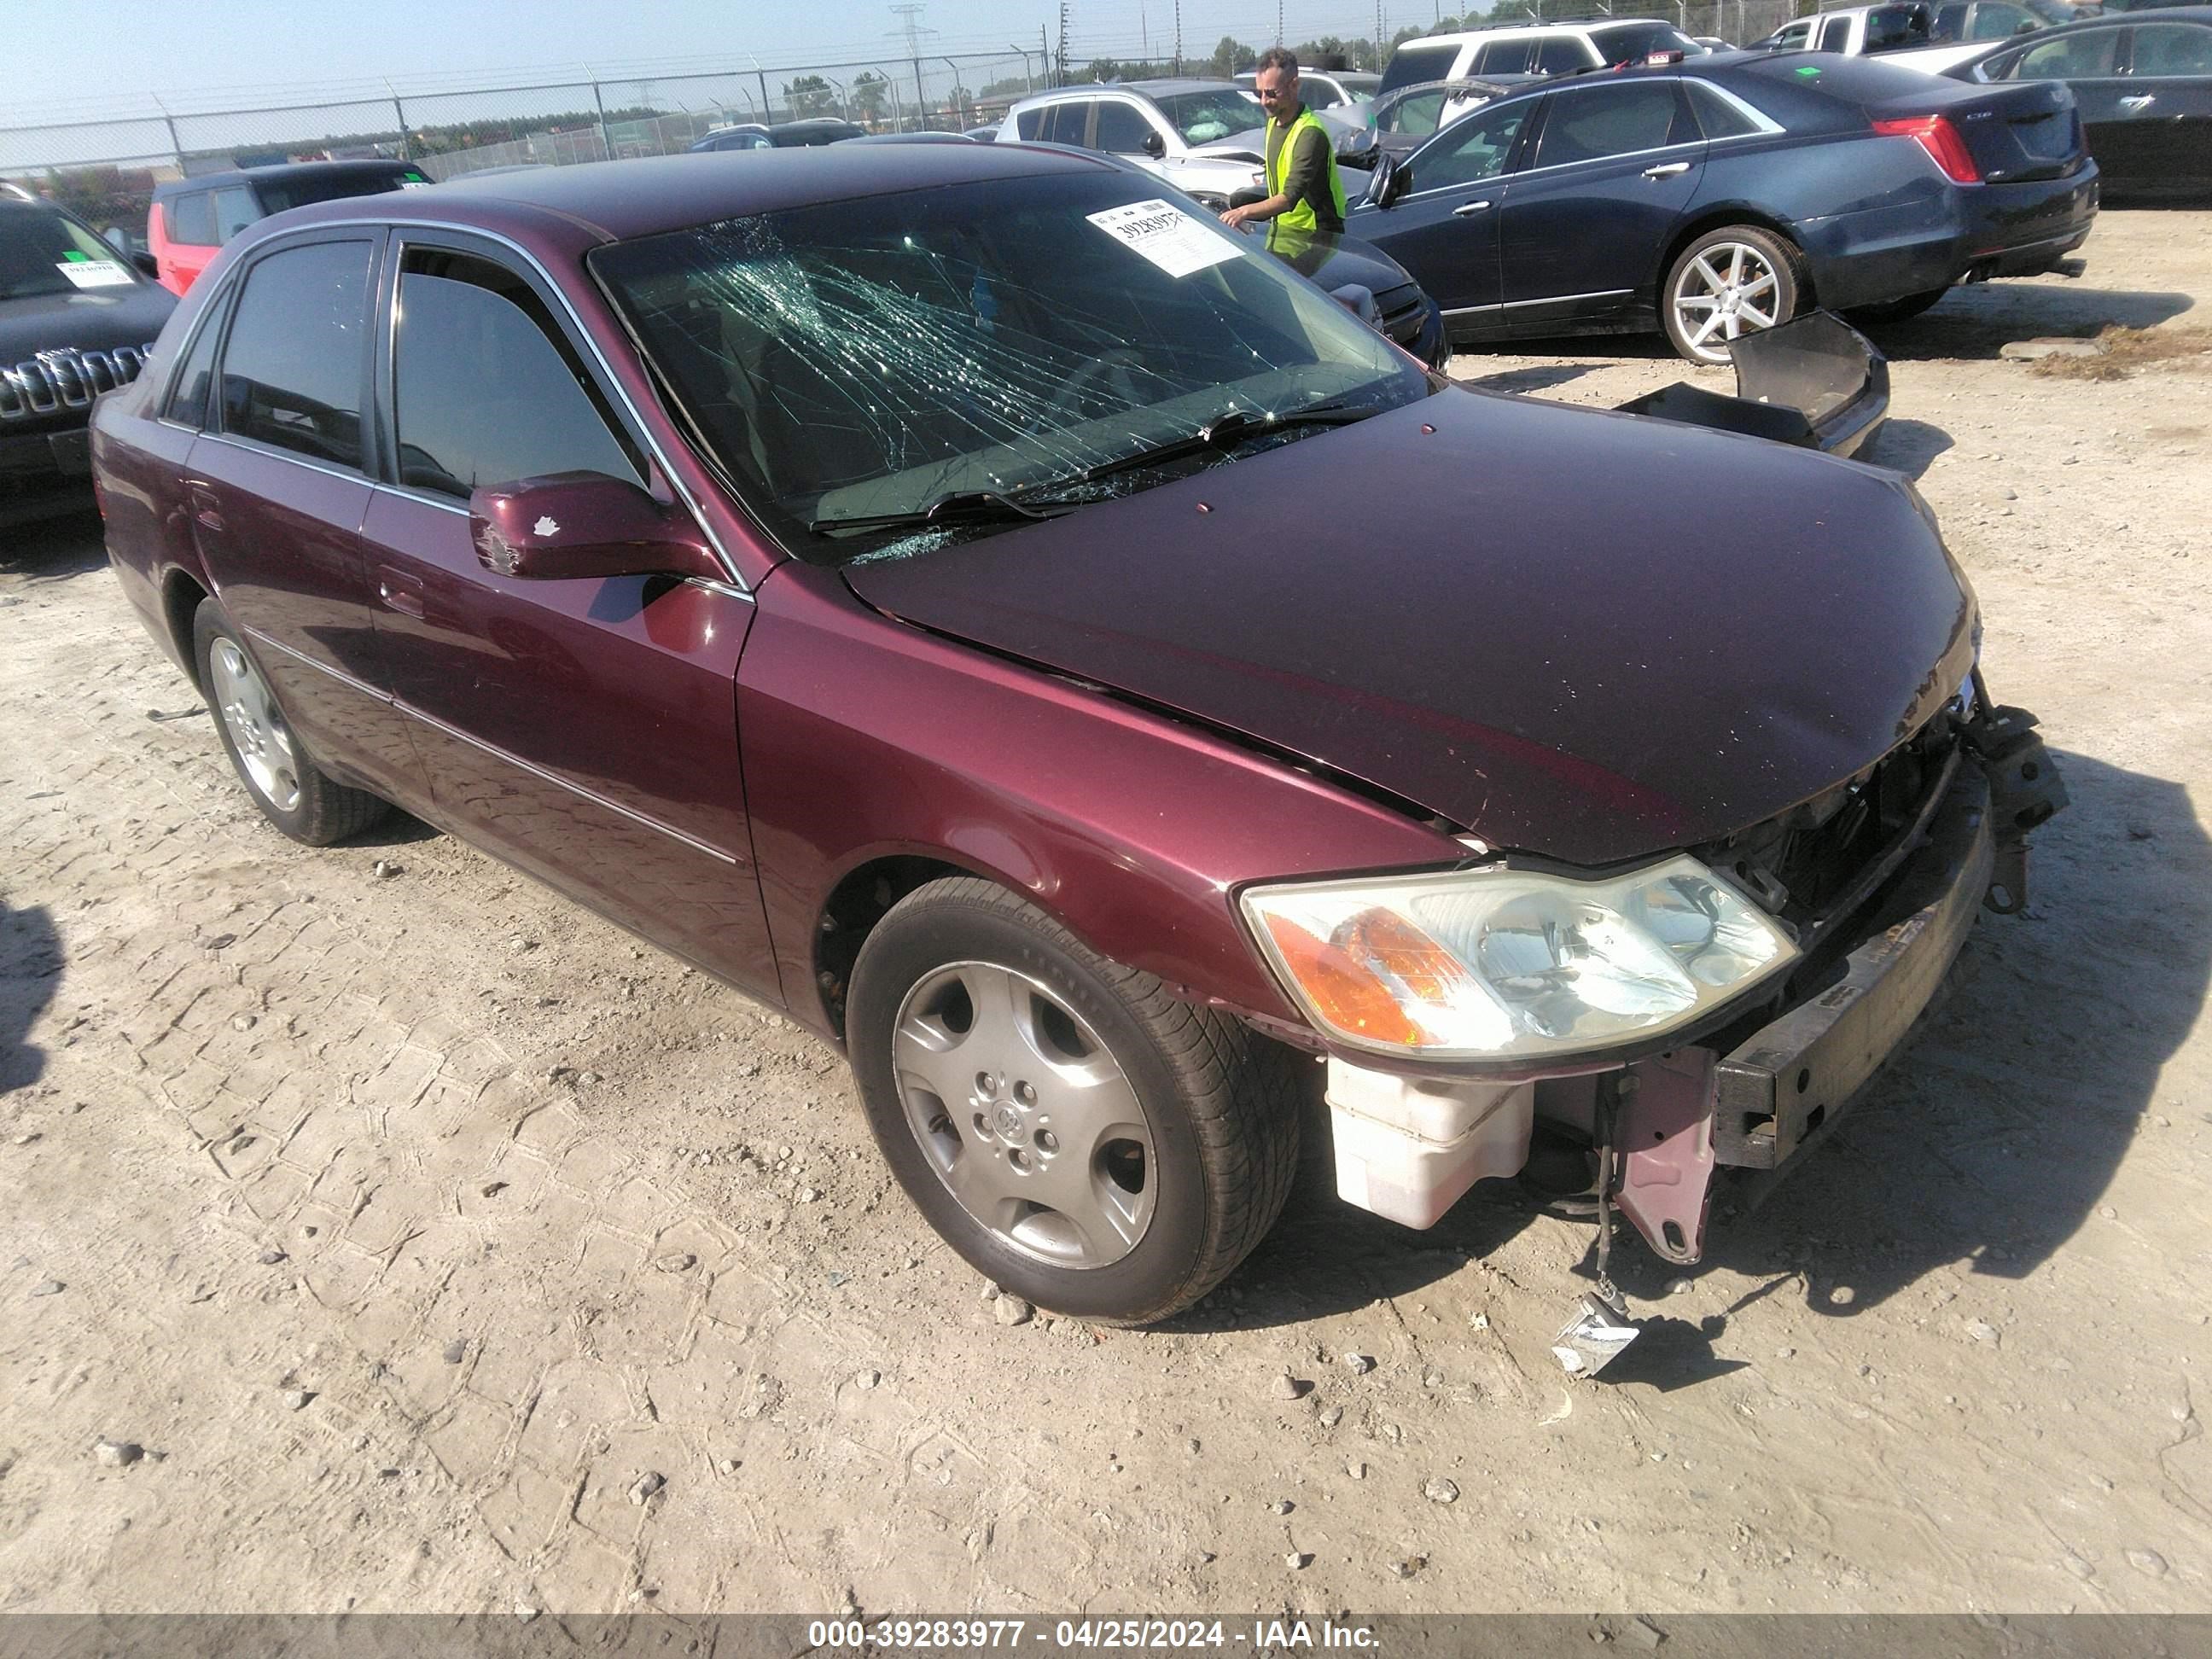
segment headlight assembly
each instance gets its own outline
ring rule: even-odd
[[[1781,927],[1730,884],[1686,854],[1620,877],[1587,880],[1502,868],[1250,888],[1241,896],[1243,915],[1261,951],[1305,1012],[1325,1033],[1357,1048],[1443,1060],[1497,1061],[1580,1055],[1656,1037],[1692,1023],[1790,963],[1798,952]]]

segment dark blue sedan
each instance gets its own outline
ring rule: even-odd
[[[1445,129],[1400,164],[1382,161],[1346,229],[1388,252],[1441,303],[1455,343],[1579,331],[1663,330],[1685,358],[1724,362],[1730,340],[1817,306],[1884,321],[1925,309],[1954,283],[2049,271],[2086,240],[2099,204],[2099,181],[2069,92],[2056,82],[1967,87],[1896,64],[1816,52],[1772,56],[1732,53],[1558,81],[1491,102]]]

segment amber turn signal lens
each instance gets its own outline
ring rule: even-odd
[[[1464,968],[1425,933],[1391,912],[1371,908],[1338,925],[1326,941],[1284,915],[1267,913],[1263,921],[1285,967],[1321,1017],[1338,1030],[1368,1040],[1417,1048],[1436,1045],[1439,1038],[1409,1012],[1405,1004],[1428,1005],[1443,1012],[1458,994],[1474,989]]]

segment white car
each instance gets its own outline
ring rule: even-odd
[[[1188,79],[1070,86],[1017,101],[998,129],[997,143],[1042,142],[1112,153],[1153,172],[1203,204],[1218,210],[1237,191],[1264,186],[1264,116],[1255,97],[1233,82]]]
[[[1902,3],[1837,9],[1795,21],[1747,49],[1774,51],[1813,50],[1850,55],[1882,55],[1902,64],[1937,75],[2014,35],[2075,21],[2085,15],[2064,0],[1905,0]]]
[[[1328,110],[1348,115],[1355,106],[1376,97],[1382,78],[1377,73],[1300,69],[1299,76],[1303,104],[1317,113]],[[1238,84],[1249,90],[1256,85],[1256,71],[1243,71],[1234,76]]]
[[[1439,81],[1578,74],[1591,70],[1642,61],[1655,52],[1678,52],[1686,56],[1703,55],[1709,50],[1671,23],[1649,17],[1549,24],[1517,24],[1407,40],[1393,52],[1374,97],[1378,99],[1405,86]],[[1481,99],[1449,102],[1440,113],[1440,127],[1476,108]]]

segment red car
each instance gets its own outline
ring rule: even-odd
[[[427,185],[431,180],[418,167],[396,161],[366,160],[290,163],[191,177],[157,185],[149,214],[148,239],[161,283],[179,295],[185,292],[226,242],[247,226],[273,214],[313,203]]]
[[[1899,476],[1754,439],[1465,391],[1419,366],[1258,246],[1099,160],[1016,146],[913,145],[686,157],[563,169],[312,209],[237,239],[179,310],[143,379],[100,404],[94,457],[115,568],[144,623],[204,691],[246,788],[278,829],[314,845],[362,832],[392,803],[484,847],[847,1048],[882,1151],[924,1214],[978,1270],[1042,1304],[1103,1321],[1157,1320],[1200,1297],[1268,1230],[1311,1119],[1327,1122],[1344,1196],[1419,1227],[1476,1181],[1559,1148],[1668,1260],[1698,1259],[1716,1164],[1772,1167],[1843,1108],[1930,996],[1993,881],[2017,905],[2026,830],[2063,799],[2024,716],[1990,705],[1976,672],[1976,605],[1922,503]]]

